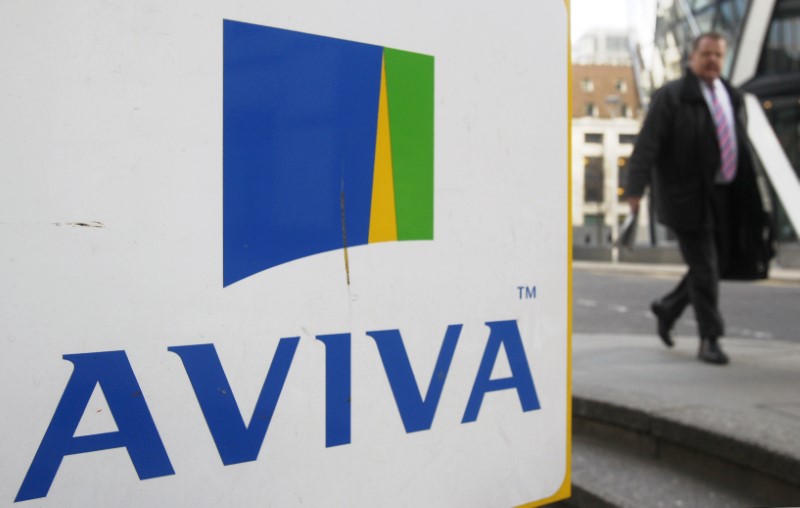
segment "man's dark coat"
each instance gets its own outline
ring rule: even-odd
[[[734,109],[738,147],[737,175],[730,187],[729,195],[739,213],[722,215],[715,203],[714,192],[714,178],[720,166],[720,154],[714,122],[700,87],[700,81],[688,68],[685,76],[664,86],[653,95],[649,110],[629,163],[630,170],[626,190],[627,196],[641,196],[648,184],[652,183],[658,222],[677,231],[695,231],[701,229],[726,228],[731,239],[725,252],[720,252],[720,258],[730,261],[722,269],[721,278],[736,279],[757,279],[767,277],[769,261],[773,255],[771,231],[757,183],[752,154],[745,127],[746,121],[743,96],[723,79]]]

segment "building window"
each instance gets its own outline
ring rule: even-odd
[[[603,134],[601,133],[585,133],[584,137],[584,141],[585,143],[589,143],[602,144],[603,142]]]
[[[593,92],[594,90],[594,84],[591,78],[583,78],[581,81],[581,87],[584,92]]]
[[[619,157],[617,162],[618,168],[618,173],[617,196],[618,200],[623,201],[628,197],[624,195],[624,191],[627,184],[628,174],[628,163],[629,159],[625,157]]]
[[[626,36],[610,36],[606,39],[607,49],[610,51],[615,52],[626,51],[628,48],[628,41]]]
[[[584,214],[584,226],[600,226],[604,225],[604,214]],[[589,244],[589,241],[584,242]]]
[[[618,79],[616,82],[616,87],[615,85],[616,90],[622,93],[623,93],[627,92],[628,88],[627,82],[626,81],[622,79]]]
[[[800,4],[796,1],[778,2],[773,16],[759,66],[759,75],[765,75],[786,74],[800,72]]]
[[[637,139],[637,135],[631,134],[620,134],[618,140],[620,144],[635,144],[635,143]]]
[[[800,179],[800,95],[792,95],[788,96],[775,96],[763,103],[768,118],[786,154],[796,173]],[[775,211],[777,237],[779,241],[796,241],[798,236],[790,221],[782,205],[777,199],[773,197],[773,202],[778,205]]]
[[[585,174],[584,183],[584,202],[603,202],[604,198],[604,188],[603,157],[584,157]]]
[[[596,117],[600,114],[599,113],[597,106],[593,103],[588,103],[586,104],[586,108],[585,110],[586,116],[592,117]]]

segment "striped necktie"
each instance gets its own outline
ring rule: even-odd
[[[713,119],[716,126],[716,133],[720,149],[720,157],[721,161],[720,172],[720,180],[723,182],[729,182],[733,180],[736,174],[737,162],[737,150],[731,132],[731,127],[727,119],[722,106],[712,85],[708,87],[711,95]]]

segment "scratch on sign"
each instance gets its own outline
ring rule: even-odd
[[[349,262],[348,253],[347,238],[346,225],[345,202],[344,179],[342,175],[341,183],[340,200],[343,243],[343,247],[345,268],[347,285],[350,286]]]

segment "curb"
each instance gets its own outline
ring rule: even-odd
[[[800,453],[793,437],[783,432],[783,428],[764,421],[749,421],[741,416],[705,407],[675,405],[648,398],[629,397],[628,401],[610,401],[591,394],[577,393],[573,395],[573,419],[576,431],[592,434],[602,433],[629,446],[649,448],[649,452],[657,457],[679,450],[693,454],[692,461],[703,463],[702,468],[712,467],[725,469],[732,465],[737,471],[737,476],[749,479],[760,476],[783,485],[786,491],[800,497]],[[719,471],[724,476],[730,476],[730,471]],[[712,464],[706,463],[705,458],[710,458]]]

